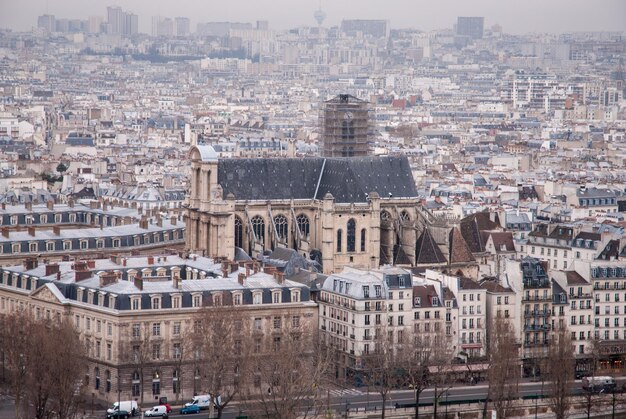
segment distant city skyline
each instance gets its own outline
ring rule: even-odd
[[[504,32],[516,34],[535,32],[557,33],[581,31],[624,31],[626,27],[626,3],[622,0],[602,0],[595,2],[580,0],[555,0],[547,1],[531,0],[518,4],[493,0],[462,1],[458,0],[443,0],[433,4],[408,0],[390,0],[384,3],[372,0],[344,0],[340,2],[321,1],[322,8],[326,13],[325,26],[338,25],[342,19],[388,19],[392,28],[414,28],[424,30],[452,28],[458,16],[484,16],[486,29],[497,23],[502,26]],[[257,20],[268,20],[271,29],[285,29],[300,26],[315,26],[314,12],[318,9],[319,1],[309,0],[296,3],[285,0],[260,1],[246,0],[234,0],[223,3],[213,1],[200,3],[188,0],[180,0],[176,2],[156,2],[144,0],[101,0],[89,2],[78,0],[23,0],[19,2],[0,0],[2,12],[0,16],[0,27],[26,32],[37,25],[37,16],[48,13],[61,18],[86,19],[90,16],[101,16],[106,18],[106,6],[119,6],[139,16],[139,32],[151,33],[152,16],[179,17],[190,17],[193,33],[198,22],[217,21],[253,22]]]

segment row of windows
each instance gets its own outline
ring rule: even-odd
[[[85,331],[93,331],[99,334],[103,333],[103,329],[106,329],[106,335],[110,337],[113,335],[113,322],[101,321],[101,320],[86,316],[81,316],[77,314],[75,317],[75,326],[79,331],[83,326]]]
[[[273,222],[274,230],[276,234],[281,242],[288,242],[289,224],[287,217],[284,215],[280,214],[274,217]],[[250,223],[254,236],[259,242],[264,243],[266,231],[265,224],[265,220],[261,215],[257,215],[250,219]],[[303,214],[299,214],[296,218],[296,224],[303,239],[308,240],[310,233],[310,222],[308,217]],[[243,248],[244,236],[244,225],[242,219],[236,215],[234,224],[235,228],[235,246],[238,247]]]
[[[106,239],[100,239],[94,240],[92,239],[81,239],[76,247],[73,240],[51,241],[41,241],[19,242],[11,244],[11,253],[21,253],[43,251],[76,250],[101,249],[106,247]],[[139,246],[143,244],[152,244],[170,240],[177,240],[182,238],[182,232],[178,231],[162,233],[154,233],[150,235],[143,235],[143,241],[141,236],[133,236],[133,246]],[[110,240],[112,249],[122,247],[122,240],[119,238],[114,238]],[[0,252],[3,252],[4,247],[0,245]]]
[[[346,227],[346,252],[356,252],[356,222],[353,218],[348,221]],[[336,251],[340,254],[343,250],[343,233],[342,229],[338,229],[336,235]],[[364,227],[360,232],[360,251],[365,253],[366,249],[366,230]]]

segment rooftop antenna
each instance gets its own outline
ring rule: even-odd
[[[318,24],[318,26],[321,26],[326,17],[326,13],[322,10],[321,5],[321,0],[319,0],[319,4],[318,8],[314,13],[314,17]]]

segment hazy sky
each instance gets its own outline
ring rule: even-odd
[[[484,16],[487,28],[498,22],[506,33],[588,31],[608,30],[626,31],[626,0],[400,0],[322,0],[322,9],[328,14],[324,26],[336,25],[344,18],[389,19],[392,28],[411,27],[426,30],[452,27],[457,16]],[[191,18],[193,31],[198,21],[237,21],[252,22],[258,19],[269,20],[271,28],[284,29],[301,25],[314,25],[313,13],[317,8],[320,0],[62,0],[0,0],[0,27],[26,31],[36,25],[37,16],[47,12],[61,17],[86,19],[90,15],[106,16],[106,5],[116,5],[139,15],[139,30],[150,33],[151,16],[158,15],[171,17],[186,16]]]

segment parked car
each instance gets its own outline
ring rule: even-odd
[[[160,406],[155,406],[150,409],[144,413],[145,418],[146,417],[158,417],[167,418],[168,416],[166,407],[162,405],[158,405]]]
[[[120,402],[114,402],[112,406],[112,407],[107,410],[107,413],[112,413],[117,410],[120,410],[130,412],[131,415],[134,416],[139,413],[139,410],[136,401],[122,401]]]
[[[107,415],[107,419],[127,419],[131,417],[130,413],[128,411],[124,410],[116,410],[109,413],[108,411]]]
[[[200,407],[192,404],[192,405],[185,406],[180,410],[180,414],[195,414],[200,412]]]

